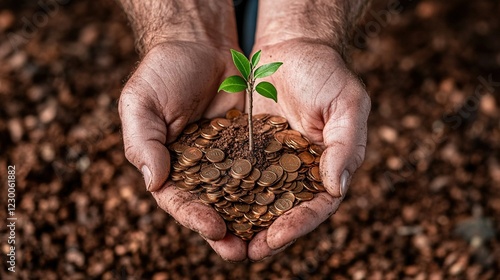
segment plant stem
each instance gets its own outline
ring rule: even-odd
[[[249,87],[246,91],[247,93],[248,113],[248,117],[249,137],[249,150],[251,154],[253,153],[253,149],[254,145],[253,140],[253,120],[252,116],[253,102],[253,81],[251,81]]]

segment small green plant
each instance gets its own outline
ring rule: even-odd
[[[257,79],[269,76],[276,72],[283,63],[281,62],[275,62],[256,67],[260,60],[261,54],[260,50],[255,53],[251,58],[250,62],[245,55],[235,50],[231,49],[232,58],[235,66],[238,69],[242,76],[235,75],[227,78],[222,82],[218,90],[219,91],[223,90],[230,93],[237,93],[245,90],[248,98],[247,103],[249,135],[249,148],[250,152],[253,152],[253,123],[252,119],[253,99],[253,92],[256,91],[261,95],[277,102],[277,90],[271,83],[264,81],[255,85]]]

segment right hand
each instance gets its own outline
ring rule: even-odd
[[[226,226],[223,220],[215,210],[198,202],[196,195],[176,189],[172,181],[168,181],[170,166],[170,155],[165,145],[175,139],[187,124],[198,120],[203,117],[211,118],[225,114],[227,110],[234,108],[243,110],[244,102],[244,94],[217,93],[218,87],[225,77],[237,74],[228,51],[229,47],[217,48],[198,43],[179,41],[158,44],[148,52],[125,86],[120,97],[119,108],[122,125],[125,153],[128,160],[143,173],[147,190],[151,191],[159,206],[181,224],[197,232],[204,237],[216,252],[224,259],[234,261],[244,260],[247,254],[246,243],[233,235],[226,232]]]

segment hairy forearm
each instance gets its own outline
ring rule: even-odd
[[[185,0],[181,1],[169,0],[117,0],[122,6],[128,17],[136,37],[137,47],[141,54],[147,53],[151,48],[160,43],[168,41],[187,41],[210,44],[217,47],[220,47],[227,44],[236,44],[237,37],[236,33],[234,13],[232,0],[220,0],[216,1],[208,0]]]
[[[256,37],[256,42],[262,44],[272,44],[287,40],[300,38],[330,45],[340,51],[342,51],[347,43],[354,27],[364,12],[371,1],[369,0],[260,0],[259,5],[259,20]]]

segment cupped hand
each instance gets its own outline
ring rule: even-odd
[[[202,235],[221,257],[228,260],[237,261],[245,259],[247,254],[247,244],[240,239],[226,232],[226,226],[223,220],[215,210],[198,202],[196,196],[176,189],[171,181],[167,181],[170,168],[170,155],[165,145],[175,139],[187,124],[203,117],[210,118],[222,115],[231,108],[243,109],[244,101],[244,94],[217,93],[218,87],[225,77],[236,74],[228,51],[196,43],[186,42],[171,42],[160,44],[151,49],[144,58],[123,89],[119,104],[119,109],[122,125],[125,153],[128,160],[142,172],[147,190],[151,191],[159,206],[180,223]]]
[[[323,182],[327,192],[316,194],[314,199],[303,203],[282,215],[266,230],[257,234],[249,244],[248,255],[251,260],[258,260],[276,253],[298,238],[313,230],[335,212],[346,194],[351,177],[364,159],[367,136],[367,119],[370,109],[370,100],[363,86],[357,77],[348,69],[339,53],[329,46],[298,39],[294,39],[270,45],[254,46],[255,50],[262,49],[262,64],[277,61],[283,62],[282,66],[275,74],[268,78],[278,89],[278,103],[254,93],[254,113],[268,113],[281,115],[287,118],[292,128],[299,131],[314,143],[322,145],[325,149],[320,162],[320,169]]]

